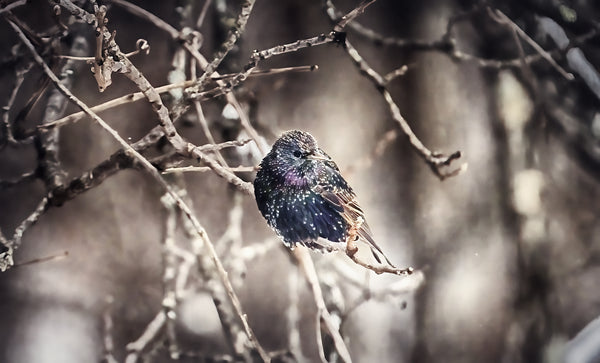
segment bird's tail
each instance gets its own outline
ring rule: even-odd
[[[388,265],[393,268],[397,268],[387,257],[380,247],[376,243],[373,238],[369,226],[364,221],[362,225],[358,232],[358,237],[364,240],[368,244],[375,259],[378,263],[382,264],[382,257]]]

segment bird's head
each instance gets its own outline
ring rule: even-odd
[[[286,132],[275,142],[271,151],[272,159],[281,175],[287,178],[305,178],[315,175],[321,167],[332,163],[331,158],[319,148],[316,141],[313,136],[306,132],[296,130]]]

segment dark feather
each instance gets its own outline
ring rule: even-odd
[[[358,232],[358,238],[368,243],[373,251],[373,256],[380,264],[381,262],[380,258],[375,251],[379,252],[386,260],[387,263],[393,266],[381,249],[374,240],[369,226],[365,218],[364,213],[357,201],[356,196],[352,189],[349,187],[342,189],[319,184],[313,189],[331,204],[337,207],[340,212],[340,214],[348,224],[350,226],[356,223],[360,217],[363,221],[357,232]]]
[[[355,225],[358,219],[362,218],[363,222],[357,232],[358,238],[366,242],[370,247],[376,260],[381,263],[380,256],[386,257],[373,239],[372,234],[354,193],[341,174],[336,164],[324,151],[319,148],[311,135],[301,131],[291,131],[283,134],[275,143],[272,149],[261,162],[254,184],[256,201],[259,209],[269,224],[283,239],[285,244],[290,247],[299,244],[316,249],[319,245],[318,239],[322,238],[334,242],[345,242],[351,227]]]

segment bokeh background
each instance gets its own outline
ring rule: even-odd
[[[330,310],[341,320],[341,332],[355,362],[600,362],[600,186],[600,117],[598,17],[600,8],[595,1],[414,1],[376,0],[356,22],[390,39],[377,42],[352,28],[346,34],[367,62],[382,75],[406,65],[406,73],[388,82],[388,89],[421,142],[434,151],[463,153],[453,167],[468,163],[467,170],[442,182],[414,151],[394,121],[380,93],[357,69],[341,46],[332,44],[303,49],[259,63],[260,69],[318,64],[318,71],[251,77],[234,91],[254,125],[269,146],[283,130],[298,129],[309,131],[336,161],[357,194],[378,243],[398,266],[415,266],[425,279],[369,274],[340,255],[312,253]],[[164,191],[145,173],[130,169],[115,173],[98,186],[47,212],[24,235],[21,246],[14,254],[15,264],[68,251],[68,258],[15,267],[0,275],[0,362],[98,362],[105,355],[105,316],[111,315],[114,358],[124,362],[128,343],[136,340],[164,305],[164,242],[169,212],[161,201]],[[264,222],[251,197],[238,192],[211,171],[164,176],[186,190],[196,214],[224,260],[258,340],[268,351],[291,351],[299,361],[319,361],[315,324],[317,311],[310,291],[297,265]],[[219,68],[219,73],[237,73],[247,63],[251,52],[329,32],[333,27],[319,0],[257,1],[242,37]],[[177,300],[174,328],[183,362],[234,359],[211,295],[214,288],[193,269],[185,295]],[[124,52],[134,50],[137,38],[149,41],[151,53],[131,58],[155,87],[173,82],[173,59],[180,46],[167,33],[116,5],[109,5],[108,24]],[[120,146],[88,118],[60,129],[60,164],[69,181],[103,161]],[[48,191],[39,180],[0,188],[0,228],[8,240]],[[241,9],[241,1],[213,0],[201,28],[201,53],[210,60]],[[143,101],[113,108],[100,115],[126,139],[136,141],[158,123],[151,107]],[[0,104],[8,104],[19,62],[29,62],[29,56],[15,57],[12,52],[20,42],[3,13],[1,23]],[[87,64],[74,78],[72,92],[91,106],[137,90],[135,85],[119,74],[113,74],[113,85],[100,94]],[[194,26],[205,1],[134,1],[178,29]],[[38,158],[35,143],[22,142],[3,146],[0,152],[0,179],[9,180],[36,169]],[[217,142],[246,137],[223,97],[202,102],[208,124]],[[44,33],[55,27],[52,5],[36,0],[15,8],[11,13],[36,32]],[[7,118],[12,123],[42,83],[44,74],[35,65],[28,73]],[[188,112],[177,124],[181,135],[198,145],[208,142],[194,112]],[[575,79],[567,79],[507,23],[492,15],[498,8]],[[257,165],[261,156],[256,146],[224,151],[228,165]],[[24,131],[38,124],[45,107],[48,90],[14,129]],[[143,355],[146,361],[171,361],[164,332]],[[445,35],[450,18],[458,20],[450,32],[454,47],[431,46]],[[238,262],[240,251],[253,251],[252,246],[267,246],[257,257]],[[52,48],[67,55],[73,37],[65,36]],[[190,243],[180,223],[174,235],[182,249]],[[239,233],[229,240],[221,236],[241,217]],[[358,2],[335,1],[341,12],[352,10]],[[56,73],[64,62],[45,54]],[[84,27],[83,33],[93,47],[93,29]],[[153,148],[156,155],[169,149],[164,143]],[[63,10],[62,21],[68,25],[70,16]],[[78,110],[69,104],[64,115]],[[167,106],[177,94],[166,95]]]

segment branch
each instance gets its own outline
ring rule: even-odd
[[[18,177],[18,178],[10,180],[0,180],[0,190],[5,189],[7,189],[13,187],[22,183],[29,182],[36,180],[38,178],[38,174],[37,169],[36,171],[25,173]]]
[[[550,64],[554,68],[568,81],[574,80],[573,74],[567,72],[559,65],[556,62],[548,52],[546,51],[530,37],[515,23],[507,16],[503,12],[498,9],[487,8],[490,17],[500,23],[505,24],[509,27],[514,31],[524,40]]]
[[[39,132],[36,145],[38,150],[39,170],[39,175],[45,183],[48,191],[64,183],[65,173],[60,165],[59,156],[59,129],[53,129]],[[41,123],[45,124],[53,121],[60,117],[64,114],[67,104],[67,100],[59,90],[55,88],[50,92],[44,112]],[[73,60],[67,60],[61,69],[60,76],[60,82],[65,89],[70,89],[77,74],[82,64]],[[71,47],[70,54],[76,56],[83,56],[87,54],[89,48],[88,43],[85,37],[81,35],[75,35]]]
[[[168,194],[164,194],[160,200],[167,212],[165,220],[162,255],[163,269],[162,279],[163,287],[162,310],[167,318],[166,325],[166,336],[169,354],[171,358],[177,360],[180,355],[180,349],[177,343],[175,327],[177,314],[176,312],[177,300],[176,290],[177,270],[177,257],[173,251],[177,246],[175,237],[177,214],[177,206],[175,202]]]
[[[198,85],[192,88],[190,92],[198,92],[204,85],[206,81],[218,67],[225,57],[233,47],[237,41],[240,35],[244,32],[246,24],[254,6],[255,0],[244,0],[241,11],[233,27],[229,31],[224,42],[221,45],[219,51],[215,54],[214,58],[204,69],[204,73],[198,80]]]
[[[257,67],[259,62],[270,58],[274,56],[294,52],[304,48],[316,46],[331,43],[343,43],[345,37],[345,33],[341,33],[342,29],[364,11],[366,7],[376,0],[364,1],[355,9],[351,11],[338,22],[334,25],[333,30],[329,33],[306,39],[301,40],[260,51],[253,51],[250,62],[243,67],[243,70],[218,89],[205,92],[203,94],[191,92],[190,97],[194,98],[199,96],[210,97],[215,97],[222,94],[228,94],[231,90],[244,81],[253,71]]]
[[[351,363],[352,361],[349,351],[345,344],[343,339],[325,304],[319,282],[318,276],[308,250],[303,247],[297,247],[293,252],[293,254],[298,261],[302,269],[313,294],[314,301],[318,310],[318,322],[317,331],[320,331],[321,327],[323,327],[328,331],[334,342],[334,345],[341,358],[344,362]]]
[[[391,264],[385,255],[384,256],[385,260],[388,261],[388,265],[374,265],[362,260],[357,256],[358,248],[353,241],[357,240],[359,230],[364,222],[363,217],[358,217],[357,221],[354,221],[349,230],[346,239],[346,254],[352,261],[361,266],[378,274],[387,273],[406,276],[411,275],[414,271],[413,267],[401,268],[397,268]]]
[[[16,228],[12,238],[8,243],[8,247],[10,247],[13,251],[17,250],[20,246],[23,235],[30,227],[36,223],[49,207],[49,201],[47,197],[44,197],[40,202],[36,208],[26,219],[22,221],[20,225]]]
[[[360,71],[360,73],[372,82],[381,94],[388,105],[392,117],[397,123],[402,131],[408,139],[413,148],[426,162],[430,167],[436,176],[442,180],[457,175],[466,169],[466,163],[455,169],[448,171],[442,170],[450,165],[454,161],[462,156],[459,150],[447,156],[443,154],[433,152],[426,147],[414,133],[409,125],[400,112],[399,108],[393,99],[386,87],[387,83],[386,79],[374,70],[360,55],[354,46],[344,37],[341,41],[347,53],[355,65]],[[336,21],[335,14],[335,9],[332,8],[331,2],[326,2],[326,12],[332,21]]]
[[[457,151],[449,155],[433,152],[426,147],[414,133],[406,120],[402,115],[399,108],[393,99],[386,87],[386,80],[374,70],[370,66],[360,55],[350,42],[346,39],[344,44],[346,51],[356,66],[361,72],[361,74],[370,80],[381,94],[388,105],[389,110],[394,121],[396,121],[402,131],[408,139],[409,143],[421,158],[422,157],[430,167],[436,176],[441,180],[457,175],[467,169],[466,162],[457,168],[447,171],[443,168],[450,166],[451,163],[461,157],[461,152]]]
[[[112,305],[115,299],[111,296],[108,296],[106,300],[106,307],[103,313],[103,350],[104,356],[101,363],[118,363],[114,356],[114,341],[112,333],[113,327],[113,322],[111,313],[112,311]]]
[[[0,228],[0,272],[4,272],[10,268],[14,266],[13,251],[5,237]]]
[[[17,67],[15,74],[15,79],[14,84],[12,87],[12,91],[8,99],[7,103],[2,109],[2,117],[0,127],[0,131],[2,132],[0,140],[0,151],[7,145],[15,145],[19,143],[14,137],[12,127],[10,123],[10,111],[15,103],[16,97],[25,79],[25,74],[31,69],[32,63],[28,62],[23,66]],[[20,61],[18,65],[22,65]]]
[[[146,98],[142,92],[135,92],[105,102],[89,108],[94,112],[99,113],[113,108],[119,106],[139,101]],[[288,67],[280,68],[275,68],[263,70],[256,70],[251,73],[249,77],[258,76],[265,76],[291,72],[304,72],[317,70],[318,66],[315,65],[311,66]],[[86,116],[86,112],[79,111],[51,122],[37,126],[39,129],[49,129],[63,126],[77,122]],[[155,91],[160,94],[166,93],[175,89],[188,88],[198,83],[194,79],[182,82],[155,87]],[[237,74],[225,74],[211,78],[217,81],[225,80],[234,76]],[[24,136],[32,136],[36,132],[29,130],[24,133]],[[207,100],[211,98],[207,97],[200,97],[201,100]]]
[[[27,0],[16,0],[1,8],[0,9],[0,14],[11,11],[12,10],[27,3]]]
[[[31,52],[36,62],[42,67],[44,71],[52,81],[68,99],[77,105],[97,122],[125,149],[125,152],[133,156],[140,165],[144,169],[173,197],[179,207],[194,226],[197,234],[204,240],[212,260],[215,264],[222,282],[225,286],[229,296],[240,319],[241,319],[249,339],[264,361],[269,361],[270,359],[259,344],[254,335],[252,330],[249,325],[238,298],[233,289],[221,262],[206,232],[194,215],[189,207],[185,203],[162,178],[157,169],[145,158],[134,149],[113,129],[103,120],[92,111],[89,108],[86,104],[81,101],[62,85],[57,77],[46,64],[37,52],[31,43],[19,28],[13,22],[8,22]],[[162,103],[157,106],[157,111],[161,111],[165,107],[160,107]],[[67,0],[60,0],[62,4],[71,2]],[[175,139],[175,135],[166,135],[172,139]],[[167,128],[173,125],[166,125]]]
[[[126,355],[125,363],[136,363],[139,361],[141,353],[147,348],[149,344],[155,340],[164,327],[167,319],[164,310],[161,310],[155,317],[147,326],[145,330],[139,338],[135,341],[127,344],[126,348],[128,352],[127,357]]]
[[[134,14],[150,21],[156,26],[170,34],[173,39],[179,41],[184,40],[183,46],[194,58],[203,69],[207,69],[209,62],[198,52],[197,35],[191,34],[186,34],[180,32],[164,21],[153,14],[137,6],[122,0],[117,0],[115,3],[122,6],[126,9]],[[253,128],[238,101],[233,95],[228,93],[226,96],[227,100],[237,111],[242,125],[248,134],[255,142],[260,151],[266,154],[266,152],[255,129]],[[218,87],[212,94],[209,92],[191,92],[194,96],[195,100],[206,98],[211,98],[221,94],[218,90],[226,85],[223,81],[217,80]],[[183,101],[173,107],[174,110],[183,110],[187,109]],[[215,70],[211,74],[218,78],[220,75]],[[242,184],[236,183],[235,186],[241,186]],[[230,180],[231,176],[229,176],[225,179]]]

